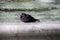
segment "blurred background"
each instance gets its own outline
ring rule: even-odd
[[[45,2],[49,2],[60,3],[60,0],[0,0],[0,2],[25,2],[36,1]]]
[[[0,0],[0,40],[60,40],[60,0]],[[31,23],[24,23],[20,21],[20,17],[21,13],[24,13],[29,14],[35,18],[39,19],[40,21],[41,22]]]

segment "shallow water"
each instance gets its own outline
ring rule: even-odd
[[[38,30],[39,27],[39,30],[40,30],[40,27],[41,29],[49,29],[50,28],[50,29],[59,29],[60,28],[60,10],[51,10],[51,11],[44,11],[44,12],[34,12],[34,11],[26,11],[26,12],[25,11],[2,12],[2,11],[0,11],[0,25],[2,27],[0,31],[2,30],[4,32],[6,31],[6,32],[9,31],[10,32],[10,31],[13,32],[14,31],[16,33],[16,30],[19,29],[20,31],[23,31],[24,29],[27,31],[28,30],[31,29],[32,30],[34,29],[35,30],[35,29]],[[21,13],[23,13],[23,12],[27,14],[29,14],[35,18],[40,20],[40,22],[35,22],[35,23],[24,23],[24,22],[20,21],[20,15],[21,15]],[[33,29],[32,28],[33,27]],[[4,28],[6,28],[4,29]],[[22,28],[20,29],[20,28]],[[36,28],[34,29],[34,28]],[[4,31],[4,30],[6,30]],[[26,29],[25,29],[26,28]]]
[[[53,10],[40,12],[30,11],[13,11],[11,12],[7,11],[9,12],[4,11],[0,11],[0,36],[1,34],[0,39],[3,40],[59,40],[60,38],[60,10],[59,9],[57,10]],[[29,14],[35,18],[40,20],[40,22],[30,23],[25,23],[21,21],[20,20],[20,16],[22,12],[23,14],[23,12],[27,14]]]
[[[29,11],[23,12],[25,11],[19,11],[7,12],[0,11],[0,22],[4,23],[5,22],[18,22],[16,23],[20,22],[18,23],[22,22],[20,21],[20,17],[21,13],[24,13],[29,14],[35,18],[40,20],[40,22],[60,22],[60,10],[49,10],[51,11],[39,12]]]

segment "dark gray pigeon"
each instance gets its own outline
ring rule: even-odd
[[[40,22],[39,20],[34,18],[30,15],[28,14],[23,13],[20,15],[20,19],[21,21],[26,23],[35,22],[37,21]]]

